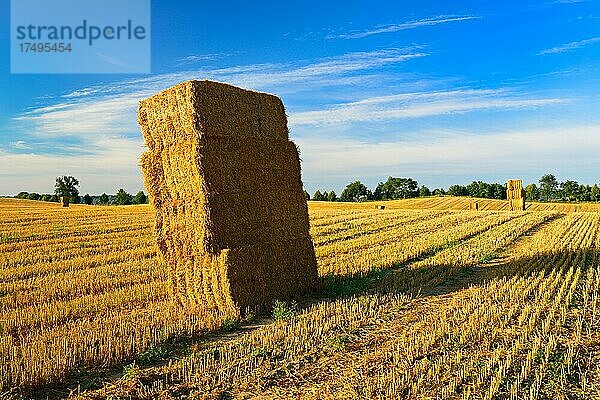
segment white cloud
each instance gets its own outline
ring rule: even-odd
[[[352,74],[372,70],[382,66],[400,63],[426,54],[410,49],[389,49],[367,52],[357,52],[329,58],[306,64],[265,64],[161,74],[148,77],[118,82],[92,88],[77,90],[64,96],[68,100],[58,103],[33,109],[13,119],[33,135],[45,137],[61,137],[67,135],[79,136],[87,140],[93,140],[93,135],[122,135],[131,134],[138,131],[136,115],[137,104],[140,100],[177,83],[190,79],[211,79],[228,82],[239,86],[262,90],[272,89],[282,85],[289,86],[295,84],[314,90],[317,86],[342,85],[349,82],[344,80],[361,79]]]
[[[402,23],[396,24],[385,25],[364,31],[337,35],[328,35],[328,39],[338,38],[345,39],[356,39],[379,34],[396,32],[426,26],[431,26],[453,22],[463,21],[482,18],[479,16],[463,16],[443,15],[434,17],[416,20],[408,21]]]
[[[143,144],[141,140],[133,140],[121,138],[101,138],[96,143],[99,150],[90,154],[66,155],[57,155],[26,153],[17,154],[0,151],[0,194],[10,195],[23,191],[52,192],[55,177],[62,175],[72,175],[78,177],[81,183],[81,192],[96,194],[106,191],[116,190],[121,187],[130,192],[135,192],[143,187],[139,165],[139,158],[143,150]]]
[[[553,4],[573,4],[585,2],[590,1],[588,0],[557,0],[552,3]]]
[[[11,143],[11,147],[21,150],[26,150],[31,149],[31,145],[30,147],[25,141],[21,140],[17,140],[17,141]]]
[[[315,125],[342,124],[352,122],[367,122],[424,117],[445,114],[470,112],[474,110],[493,109],[519,109],[537,107],[560,103],[566,100],[554,98],[525,98],[521,95],[515,95],[503,90],[495,90],[483,89],[481,90],[462,90],[409,93],[368,98],[363,100],[337,105],[328,109],[315,111],[309,111],[292,114],[289,118],[290,125]]]
[[[137,103],[141,99],[179,82],[189,79],[211,79],[228,82],[238,86],[290,95],[291,100],[308,96],[313,111],[290,112],[290,126],[311,126],[312,135],[302,135],[296,140],[301,145],[305,180],[333,179],[337,176],[360,177],[368,173],[379,176],[393,175],[395,166],[418,172],[473,168],[480,162],[502,156],[502,151],[494,156],[493,146],[498,145],[498,135],[483,139],[476,135],[438,134],[428,137],[431,141],[368,143],[358,141],[354,138],[316,139],[338,129],[337,124],[401,119],[485,109],[518,109],[544,106],[565,101],[557,98],[528,96],[509,90],[473,89],[433,91],[417,79],[402,93],[380,96],[365,93],[363,100],[349,101],[333,106],[317,106],[318,102],[330,104],[340,101],[341,93],[352,93],[350,99],[356,99],[358,86],[364,91],[370,80],[379,82],[371,93],[389,93],[391,89],[381,79],[387,77],[386,68],[415,58],[427,56],[417,47],[401,49],[387,49],[368,52],[358,52],[306,62],[278,64],[261,64],[177,72],[125,80],[76,90],[40,107],[31,109],[15,118],[16,127],[22,134],[19,153],[0,149],[0,193],[12,194],[21,190],[46,192],[51,190],[54,178],[58,175],[71,174],[81,179],[83,192],[98,193],[124,188],[132,193],[142,187],[138,161],[144,147],[136,120]],[[54,143],[62,149],[61,154],[42,154],[34,144],[43,141],[45,148]],[[454,160],[443,154],[454,147],[464,158]],[[71,147],[67,148],[64,143],[65,136],[71,136]],[[473,153],[459,149],[471,147],[473,143],[477,144]],[[556,138],[540,136],[540,140],[557,142]],[[313,92],[321,96],[316,99],[312,97]],[[335,90],[323,90],[337,85]]]
[[[587,168],[592,170],[592,179],[597,179],[596,172],[600,165],[597,155],[600,150],[600,125],[567,127],[544,130],[505,131],[483,134],[470,132],[430,131],[411,136],[411,140],[399,140],[374,143],[346,138],[311,137],[295,139],[302,151],[304,181],[309,188],[327,187],[328,183],[347,182],[353,179],[360,179],[372,185],[388,176],[405,176],[426,177],[430,180],[446,184],[459,182],[448,182],[443,176],[470,176],[480,179],[484,176],[520,176],[541,171],[575,171],[571,178],[583,177]]]
[[[188,64],[192,64],[197,63],[203,61],[214,61],[222,58],[231,55],[230,53],[211,53],[209,54],[196,54],[190,55],[176,59],[175,62],[176,65],[180,66]]]
[[[600,42],[600,37],[595,37],[583,40],[571,42],[555,47],[543,50],[537,53],[537,55],[541,55],[556,54],[562,53],[578,49],[582,47],[586,46]]]

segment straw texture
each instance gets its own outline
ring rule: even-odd
[[[308,210],[300,176],[300,162],[296,145],[288,139],[287,120],[282,102],[276,96],[244,90],[226,84],[208,81],[187,81],[140,102],[138,118],[148,150],[142,157],[141,163],[145,184],[156,212],[155,231],[159,248],[170,268],[170,278],[175,298],[185,306],[209,308],[216,308],[225,313],[238,313],[268,305],[275,299],[285,299],[312,291],[317,283],[316,259],[309,233]]]
[[[525,211],[525,192],[523,188],[522,180],[518,179],[512,179],[507,181],[507,198],[509,202],[511,211]]]

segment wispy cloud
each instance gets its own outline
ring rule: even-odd
[[[408,93],[368,98],[358,101],[337,105],[325,110],[309,111],[292,114],[289,119],[291,125],[316,125],[343,124],[353,122],[367,122],[426,117],[445,114],[463,113],[475,110],[494,109],[520,109],[544,106],[564,102],[564,99],[552,98],[529,98],[522,95],[514,94],[506,90],[498,90],[481,89],[477,90],[461,90]]]
[[[380,67],[400,63],[411,59],[425,56],[427,54],[411,49],[389,49],[367,52],[348,53],[340,56],[321,59],[311,63],[277,64],[264,64],[214,69],[208,69],[162,74],[141,78],[116,82],[101,86],[77,90],[63,96],[63,101],[30,110],[13,119],[35,136],[47,137],[62,137],[66,135],[81,136],[88,141],[99,135],[132,135],[138,132],[135,114],[139,100],[175,84],[190,79],[211,79],[228,82],[239,86],[266,91],[295,85],[313,89],[317,86],[337,85],[347,83],[343,80],[362,79],[357,73],[362,74]]]
[[[537,53],[537,55],[541,55],[556,54],[562,53],[578,49],[582,47],[594,44],[600,42],[600,36],[583,40],[571,42],[555,47],[543,50]]]
[[[205,61],[215,61],[231,55],[230,53],[211,53],[207,54],[194,54],[179,58],[175,60],[175,65],[180,66],[188,65],[197,63]]]
[[[15,128],[20,132],[18,139],[26,143],[8,143],[5,149],[0,149],[0,193],[9,194],[19,190],[46,190],[55,175],[68,173],[79,177],[88,185],[81,190],[96,193],[121,185],[132,192],[141,188],[138,159],[144,148],[136,121],[136,110],[138,101],[172,85],[188,79],[210,79],[227,82],[243,87],[275,93],[282,96],[288,108],[290,125],[298,142],[302,147],[305,175],[308,182],[320,176],[335,178],[339,173],[361,177],[363,165],[384,176],[394,172],[393,168],[408,149],[424,152],[429,144],[401,142],[365,143],[357,141],[357,136],[342,136],[339,124],[354,124],[355,128],[363,122],[387,121],[483,110],[521,109],[553,105],[566,100],[550,97],[526,95],[515,89],[475,89],[433,90],[431,84],[421,82],[419,77],[411,76],[410,83],[400,89],[387,83],[401,75],[399,68],[405,62],[428,55],[420,46],[401,49],[386,49],[353,53],[301,62],[242,65],[222,68],[203,68],[141,77],[81,88],[52,99],[45,99],[43,105],[26,111],[14,119]],[[432,154],[443,149],[450,139],[436,139]],[[435,88],[454,86],[456,81],[433,84]],[[454,140],[464,146],[471,141],[470,136],[463,140],[457,135]],[[66,148],[66,142],[71,147],[59,154],[50,148]],[[327,137],[327,132],[333,132],[329,141],[317,139]],[[376,164],[378,151],[382,155],[380,164]],[[331,157],[322,152],[331,150]],[[373,164],[363,164],[372,159]],[[450,163],[441,168],[451,168]]]
[[[551,3],[556,4],[573,4],[585,2],[587,2],[590,0],[556,0]]]
[[[11,143],[11,147],[12,147],[19,150],[30,150],[31,148],[25,141],[21,140],[17,140],[17,141]]]
[[[463,16],[447,15],[443,15],[434,17],[408,21],[396,24],[392,24],[375,27],[364,31],[335,35],[330,35],[326,37],[330,39],[338,38],[342,39],[357,39],[379,34],[390,33],[427,26],[431,26],[448,23],[477,19],[482,18],[479,16],[467,15]]]

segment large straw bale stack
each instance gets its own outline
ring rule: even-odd
[[[525,192],[523,188],[522,180],[518,179],[512,179],[507,181],[507,199],[508,199],[511,211],[525,211]]]
[[[223,312],[241,312],[269,304],[275,299],[289,298],[312,291],[317,283],[317,270],[313,244],[309,235],[308,209],[300,175],[300,162],[296,145],[288,139],[287,120],[282,102],[276,96],[244,90],[226,84],[208,81],[187,81],[142,101],[137,114],[144,138],[149,150],[143,154],[141,162],[146,187],[156,212],[155,230],[158,246],[170,268],[170,278],[176,299],[186,306],[218,309]]]

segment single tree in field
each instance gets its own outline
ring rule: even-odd
[[[533,183],[531,183],[525,187],[526,200],[529,201],[535,201],[539,199],[539,191],[537,185]]]
[[[132,204],[132,199],[133,201],[131,194],[127,193],[124,189],[120,188],[118,191],[115,198],[115,203],[118,205],[128,205]]]
[[[340,201],[347,202],[354,202],[367,200],[370,198],[371,194],[367,187],[359,181],[355,181],[347,185],[340,195]]]
[[[420,187],[419,192],[419,197],[426,197],[431,196],[431,192],[430,189],[423,185],[423,186]]]
[[[336,193],[332,189],[327,195],[327,201],[334,202],[338,200]]]
[[[89,205],[91,205],[93,201],[93,199],[89,194],[85,194],[83,197],[83,200],[84,204]]]
[[[143,191],[139,191],[134,197],[133,200],[133,204],[146,204],[148,199],[147,198],[147,197]]]
[[[555,176],[551,174],[546,174],[539,179],[540,186],[539,189],[540,199],[543,200],[548,201],[557,197],[558,192],[559,184]]]
[[[105,193],[103,193],[103,194],[99,196],[98,201],[99,204],[106,205],[109,203],[109,196]]]
[[[71,176],[62,176],[56,178],[55,187],[55,194],[57,197],[66,196],[70,196],[72,203],[79,203],[79,190],[78,192],[79,181],[75,177]]]

